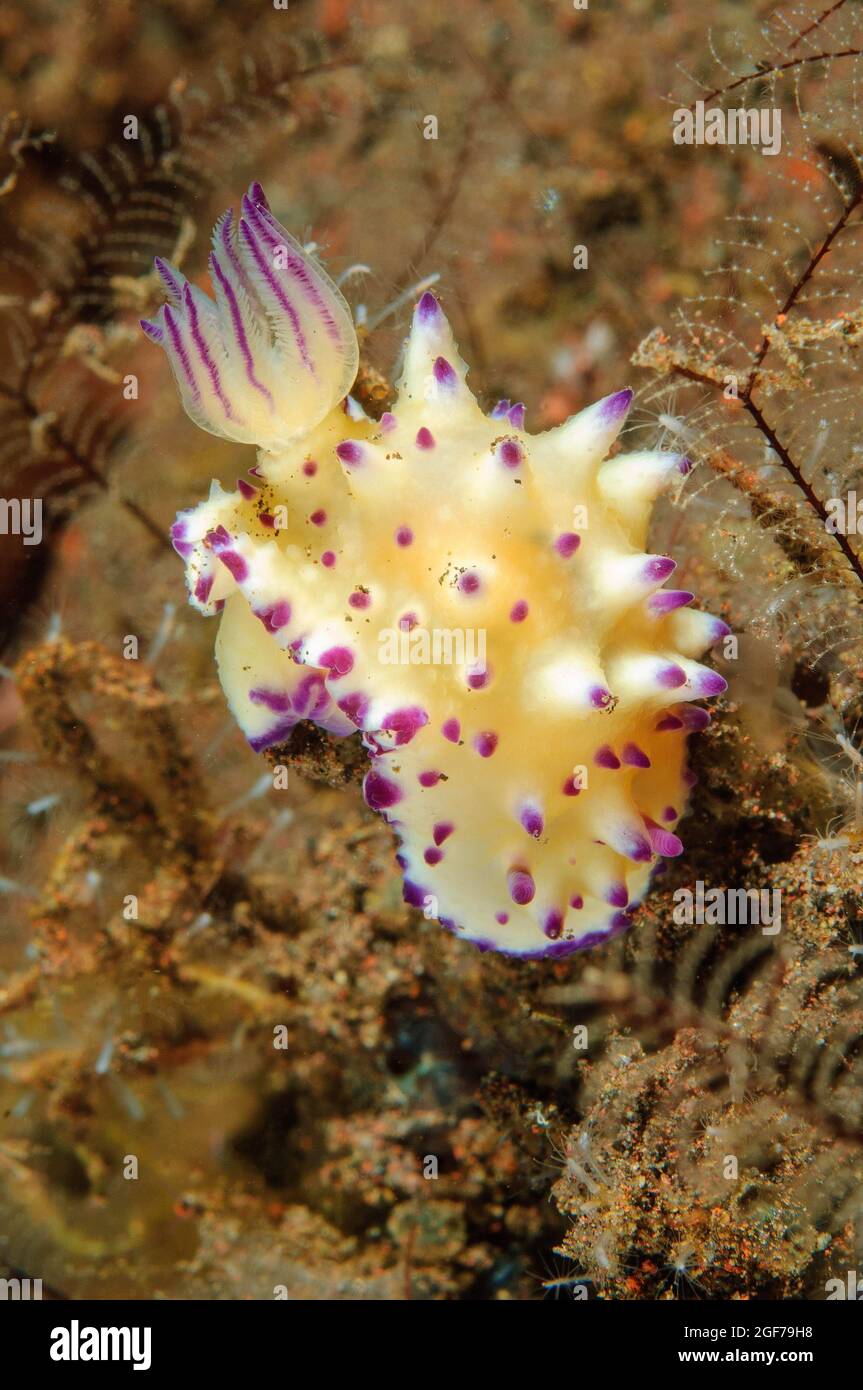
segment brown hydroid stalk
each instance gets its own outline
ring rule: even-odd
[[[832,226],[792,287],[777,314],[777,320],[781,319],[793,309],[804,289],[812,278],[821,262],[830,251],[836,239],[846,227],[851,216],[863,201],[863,186],[861,186],[845,206],[836,222]],[[765,332],[752,366],[747,383],[741,395],[744,404],[750,397],[755,385],[758,372],[772,345],[770,332]]]

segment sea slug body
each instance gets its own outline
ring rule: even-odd
[[[205,615],[221,614],[215,653],[228,705],[254,750],[282,742],[299,720],[311,720],[336,737],[362,730],[370,761],[363,795],[397,833],[406,900],[479,946],[526,957],[555,957],[608,940],[627,928],[659,862],[683,852],[676,830],[688,800],[687,737],[709,721],[705,710],[687,703],[720,693],[725,681],[698,660],[728,629],[719,620],[690,608],[691,593],[663,587],[675,569],[672,559],[643,551],[652,507],[660,490],[689,464],[674,452],[610,453],[627,415],[632,392],[621,390],[539,436],[525,431],[524,406],[502,402],[486,415],[466,385],[466,369],[439,301],[427,291],[414,310],[396,404],[376,422],[349,395],[359,358],[350,309],[325,272],[273,218],[259,185],[251,185],[237,226],[229,211],[216,226],[210,266],[215,303],[166,263],[158,266],[170,300],[144,329],[169,355],[185,409],[214,434],[259,445],[253,476],[229,492],[214,482],[207,500],[178,517],[171,536],[186,566],[190,603]]]

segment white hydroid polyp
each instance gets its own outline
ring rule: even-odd
[[[377,422],[349,398],[359,354],[350,312],[329,277],[274,220],[258,185],[251,186],[236,230],[229,213],[217,224],[211,265],[216,304],[164,266],[170,299],[146,331],[168,351],[186,410],[206,429],[261,446],[253,476],[229,493],[215,483],[207,500],[179,517],[171,534],[186,565],[190,600],[204,614],[222,613],[217,655],[226,700],[253,748],[282,742],[300,720],[311,720],[337,737],[360,730],[370,758],[363,794],[398,835],[406,901],[479,946],[523,956],[560,956],[625,931],[658,863],[683,849],[676,832],[688,798],[686,738],[708,718],[685,703],[720,692],[724,680],[696,659],[728,629],[717,619],[690,609],[691,593],[664,587],[675,562],[645,551],[650,509],[662,486],[689,468],[680,454],[640,452],[606,459],[626,419],[633,393],[620,390],[538,437],[526,432],[524,406],[503,401],[485,415],[467,386],[467,371],[439,301],[427,291],[415,308],[394,408]]]

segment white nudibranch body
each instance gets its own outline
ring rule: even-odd
[[[416,306],[393,410],[376,422],[348,396],[359,358],[349,307],[323,270],[272,217],[260,186],[251,186],[236,231],[229,212],[217,225],[211,264],[216,304],[169,266],[159,266],[172,301],[144,330],[168,352],[188,414],[209,431],[260,446],[253,478],[230,492],[213,482],[208,500],[179,516],[171,534],[186,564],[190,601],[204,615],[221,614],[216,661],[228,703],[253,749],[282,742],[297,722],[308,718],[338,737],[361,730],[370,758],[364,797],[397,831],[405,899],[477,945],[525,957],[553,957],[606,941],[626,928],[659,860],[682,852],[675,830],[688,796],[686,736],[709,722],[707,711],[688,703],[724,690],[723,678],[697,660],[728,629],[719,620],[688,608],[692,594],[663,587],[675,563],[643,552],[652,505],[662,486],[689,465],[678,453],[641,452],[607,457],[627,414],[632,392],[615,393],[543,435],[526,433],[523,406],[502,402],[486,415],[467,388],[465,367],[437,298],[426,292]]]

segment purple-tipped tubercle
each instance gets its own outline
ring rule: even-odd
[[[699,695],[705,697],[712,697],[723,693],[727,688],[727,682],[723,676],[715,671],[708,670],[700,673],[697,679],[696,686]]]
[[[657,684],[664,689],[677,689],[686,684],[686,673],[677,664],[668,664],[660,669],[656,677]]]
[[[650,597],[647,602],[648,609],[653,613],[661,616],[688,605],[693,601],[694,596],[690,591],[676,590],[661,590]]]
[[[458,378],[451,364],[444,357],[440,356],[435,359],[433,366],[433,376],[438,385],[444,389],[451,390],[456,386]]]
[[[653,556],[644,564],[642,572],[644,580],[648,582],[662,583],[676,570],[676,562],[668,556]]]
[[[632,403],[634,393],[630,388],[626,388],[605,398],[600,404],[603,419],[610,424],[614,424],[623,419],[628,413]]]
[[[593,760],[596,766],[610,770],[616,770],[620,768],[621,764],[620,760],[609,745],[604,745],[596,750]]]
[[[534,806],[529,805],[522,808],[519,813],[519,819],[520,823],[527,833],[533,837],[538,839],[542,836],[544,828],[544,819],[539,809]]]
[[[352,440],[347,440],[336,445],[335,453],[341,462],[347,465],[359,465],[363,460],[363,453],[362,446],[358,443]]]
[[[417,319],[423,326],[429,326],[436,323],[442,318],[442,314],[439,303],[434,294],[426,290],[419,299],[416,310]]]
[[[508,876],[508,884],[509,892],[513,902],[517,905],[524,906],[530,903],[535,895],[535,885],[531,874],[525,870],[512,870]]]
[[[651,760],[643,750],[634,743],[630,742],[625,744],[621,754],[623,763],[629,766],[644,769],[651,767]]]

